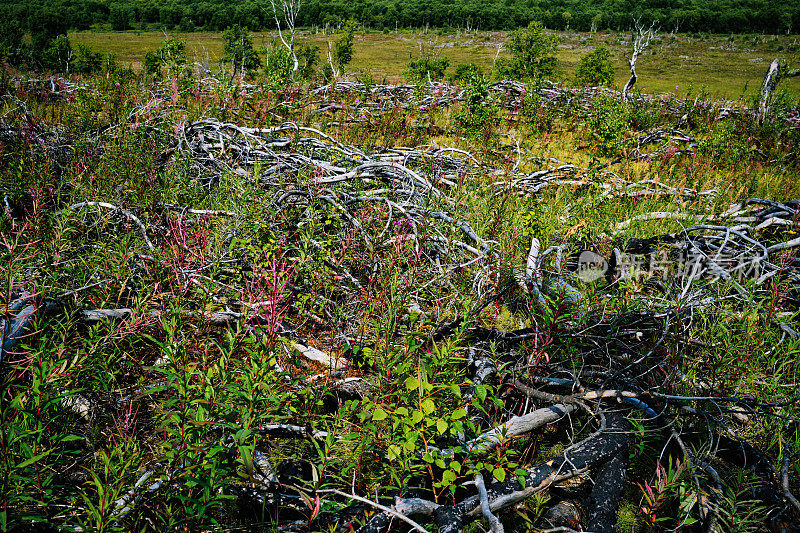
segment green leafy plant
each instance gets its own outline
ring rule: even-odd
[[[509,34],[509,48],[513,56],[510,60],[504,59],[498,60],[497,65],[499,77],[507,77],[530,80],[554,75],[559,62],[555,56],[557,41],[555,37],[547,35],[541,22],[533,21],[527,27],[518,29]]]
[[[629,125],[626,104],[618,98],[602,93],[595,101],[591,109],[588,123],[589,133],[592,140],[597,148],[599,154],[603,156],[613,156],[619,154],[622,149],[621,143]]]
[[[614,74],[613,65],[610,59],[610,53],[605,46],[599,45],[595,50],[581,58],[578,64],[575,75],[576,81],[579,85],[590,86],[611,86],[614,82]]]
[[[237,24],[228,28],[222,33],[223,45],[223,56],[222,61],[231,64],[232,72],[231,78],[232,80],[239,74],[250,74],[257,70],[261,64],[261,60],[253,47],[253,41],[246,27],[242,27]]]

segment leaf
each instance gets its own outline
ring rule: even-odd
[[[475,394],[479,399],[481,402],[485,401],[487,395],[487,391],[486,387],[482,384],[475,386]]]
[[[446,422],[440,418],[441,419],[438,419],[436,423],[437,429],[440,435],[444,433],[447,430],[448,426]]]
[[[426,398],[426,399],[422,401],[420,405],[423,412],[427,415],[433,413],[435,409],[435,405],[432,399],[428,398]]]
[[[454,395],[459,398],[461,397],[461,389],[459,385],[455,384],[451,384],[450,389],[453,394]]]
[[[412,414],[412,418],[411,419],[413,424],[417,424],[422,420],[423,416],[422,412],[418,410],[414,410]]]
[[[389,446],[387,457],[388,456],[389,461],[399,459],[402,453],[402,450],[400,446],[393,444]]]
[[[506,471],[502,468],[498,467],[493,470],[493,475],[498,481],[502,482],[505,480],[506,476]]]
[[[388,415],[387,412],[380,407],[376,407],[375,411],[373,412],[372,419],[374,421],[380,421],[386,419]]]
[[[462,408],[458,408],[452,413],[451,418],[453,420],[458,420],[466,416],[467,414],[466,410]]]
[[[52,449],[33,457],[17,465],[15,468],[20,469],[30,465],[36,462],[50,454],[53,450]]]
[[[418,389],[419,385],[419,381],[417,378],[413,377],[408,377],[405,382],[406,390],[411,391]]]

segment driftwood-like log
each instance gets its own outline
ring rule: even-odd
[[[617,517],[620,500],[625,489],[626,473],[628,462],[628,448],[627,443],[621,450],[600,467],[599,471],[594,480],[595,484],[591,493],[588,506],[587,530],[596,533],[614,533],[616,529]]]
[[[791,69],[785,61],[779,58],[775,58],[770,65],[761,86],[756,112],[756,117],[761,125],[768,114],[774,92],[778,84],[783,79],[800,75],[800,69]]]

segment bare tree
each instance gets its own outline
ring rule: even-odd
[[[293,71],[296,72],[299,68],[299,62],[294,47],[296,28],[296,20],[302,4],[302,0],[270,0],[278,29],[279,37],[291,56],[293,61]],[[281,17],[290,35],[288,43],[284,37],[281,26]]]
[[[637,80],[635,67],[638,56],[647,49],[657,30],[655,23],[651,24],[649,28],[645,28],[639,20],[634,20],[634,31],[632,47],[632,53],[631,57],[628,61],[631,75],[623,90],[623,99],[627,100],[629,93]]]
[[[769,68],[761,87],[759,102],[756,111],[756,115],[760,124],[762,124],[769,110],[774,91],[781,80],[786,78],[800,76],[800,69],[796,69],[790,68],[787,62],[775,57]]]

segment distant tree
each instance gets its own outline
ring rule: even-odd
[[[632,48],[631,57],[628,61],[630,69],[630,77],[623,89],[623,99],[627,99],[632,88],[637,80],[637,76],[635,68],[638,57],[641,54],[649,47],[651,41],[655,35],[657,30],[653,24],[647,29],[638,19],[634,23],[634,31],[632,39]]]
[[[351,62],[353,56],[354,46],[353,44],[355,31],[359,25],[355,20],[349,19],[345,25],[341,33],[333,45],[330,60],[333,67],[335,64],[334,74],[338,76],[344,73],[345,66]]]
[[[110,8],[109,15],[109,21],[113,30],[116,31],[122,31],[130,29],[130,25],[131,13],[126,5],[113,4]]]
[[[23,40],[24,34],[24,29],[18,20],[10,19],[0,19],[0,62],[7,62],[12,65],[19,65],[24,61],[27,51],[26,46]]]
[[[498,61],[498,68],[501,76],[523,79],[529,79],[553,75],[557,66],[556,49],[556,38],[546,35],[541,22],[533,21],[526,27],[511,32],[509,46],[513,57],[509,60]]]
[[[223,61],[232,64],[232,81],[239,74],[243,74],[247,72],[251,72],[259,68],[261,64],[261,60],[253,47],[253,41],[247,29],[236,24],[223,31],[222,38],[224,43],[223,52],[224,52]]]
[[[586,86],[609,86],[613,84],[614,80],[614,71],[610,56],[608,49],[601,45],[594,50],[580,59],[576,72],[576,80],[579,85]]]
[[[74,67],[75,72],[81,74],[91,74],[100,71],[103,66],[103,56],[101,53],[95,52],[89,47],[83,44],[78,44],[77,47],[75,56]]]

